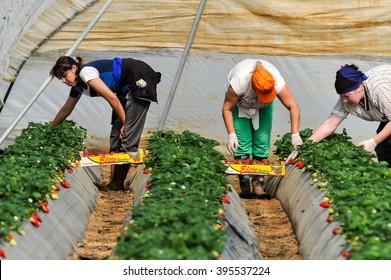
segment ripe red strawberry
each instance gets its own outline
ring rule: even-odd
[[[148,174],[149,172],[147,168],[145,167],[144,166],[143,173],[144,174]]]
[[[42,221],[41,217],[35,212],[34,213],[33,212],[31,216],[35,219],[41,223]]]
[[[332,231],[332,233],[336,235],[337,234],[339,233],[339,228],[334,228]]]
[[[68,183],[70,182],[64,181],[60,183],[62,184],[61,185],[65,188],[71,188],[71,185]]]
[[[241,163],[242,161],[242,164],[250,164],[250,160],[248,159],[242,159]]]
[[[147,183],[145,186],[146,189],[149,189],[152,184],[153,183]]]
[[[0,255],[1,257],[6,258],[6,252],[2,249],[0,249]]]
[[[31,216],[30,218],[30,222],[36,227],[39,227],[40,223],[35,217]]]
[[[230,160],[224,160],[224,161],[225,164],[229,164],[230,162]]]
[[[299,169],[302,169],[303,167],[303,162],[301,161],[297,161],[295,166]]]
[[[68,169],[68,173],[72,173],[73,171],[72,167],[69,167]]]
[[[346,251],[342,253],[342,256],[347,258],[351,256],[350,255],[349,251]]]
[[[324,201],[319,204],[319,205],[324,208],[330,208],[331,205],[330,205],[328,201]]]
[[[326,222],[330,222],[329,223],[333,220],[333,217],[332,216],[328,216],[326,220]]]
[[[43,204],[41,204],[42,211],[47,214],[49,213],[49,209],[48,209],[47,205]]]
[[[223,204],[230,204],[230,201],[228,197],[226,196],[225,196],[222,201]]]

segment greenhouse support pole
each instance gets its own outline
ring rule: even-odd
[[[198,9],[197,15],[195,20],[184,52],[181,59],[180,64],[177,70],[176,75],[174,79],[173,84],[166,103],[158,128],[158,130],[162,130],[163,129],[166,122],[167,116],[172,104],[175,93],[180,79],[183,71],[184,66],[186,61],[198,26],[206,1],[207,0],[202,0]]]
[[[3,101],[0,100],[0,113],[1,113],[3,108],[4,108],[6,101],[7,100],[12,88],[14,84],[14,82],[11,82],[3,99]]]
[[[0,138],[0,145],[2,144],[12,131],[27,112],[35,102],[42,93],[47,86],[52,80],[52,77],[48,77],[44,82],[37,92],[32,98],[29,102],[24,108],[14,121],[7,129]],[[70,56],[80,44],[83,40],[88,34],[113,1],[114,0],[108,0],[105,4],[100,11],[94,18],[87,27],[74,44],[68,51],[65,55]]]

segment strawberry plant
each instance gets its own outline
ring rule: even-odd
[[[362,148],[354,145],[344,129],[342,133],[335,133],[318,144],[307,140],[299,149],[299,156],[296,160],[301,163],[302,172],[307,172],[311,174],[310,184],[327,193],[327,199],[320,204],[330,215],[326,222],[336,221],[340,222],[340,228],[332,232],[336,234],[340,234],[350,246],[350,251],[343,254],[351,259],[391,259],[391,219],[389,213],[391,213],[391,175],[385,162],[374,162],[374,155],[367,152]],[[288,133],[275,142],[277,148],[275,152],[281,158],[286,158],[291,152],[293,148],[290,142],[290,134]],[[305,129],[299,133],[304,141],[313,133],[310,129]]]
[[[84,128],[77,127],[74,122],[69,120],[51,130],[48,123],[29,123],[28,127],[22,130],[21,134],[17,136],[13,144],[5,148],[4,154],[0,156],[0,196],[0,240],[6,241],[6,237],[11,231],[24,232],[22,228],[24,221],[30,221],[34,226],[38,226],[42,221],[37,212],[49,213],[50,204],[48,204],[48,199],[52,191],[52,186],[63,181],[63,172],[76,160],[80,159],[79,152],[84,149],[83,140],[86,136],[86,132]]]
[[[224,248],[225,235],[224,228],[225,215],[224,204],[230,201],[225,197],[227,190],[226,186],[229,182],[225,174],[226,167],[222,162],[224,156],[213,149],[219,142],[185,131],[179,135],[171,131],[153,133],[149,140],[148,150],[150,154],[145,159],[146,172],[153,172],[146,185],[146,190],[138,205],[133,206],[132,219],[119,239],[114,258],[119,259],[214,259],[219,257]]]

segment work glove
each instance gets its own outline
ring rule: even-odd
[[[238,140],[235,132],[233,132],[228,135],[228,141],[227,148],[231,155],[234,155],[238,146]]]
[[[296,147],[302,145],[303,143],[302,139],[301,138],[299,133],[293,133],[295,134],[291,134],[291,142],[294,147],[295,148],[287,158],[285,162],[285,164],[289,163],[289,161],[294,160],[295,160],[298,155],[298,150],[297,152]]]
[[[292,134],[291,137],[291,142],[294,147],[298,146],[303,144],[303,142],[299,134],[300,133],[294,133],[296,134]]]
[[[298,152],[295,148],[287,158],[285,162],[285,165],[289,163],[289,161],[294,160],[295,160],[298,155]]]
[[[361,142],[356,145],[358,146],[362,146],[366,151],[371,153],[374,152],[375,148],[377,145],[374,140],[373,138],[369,139],[368,139]]]

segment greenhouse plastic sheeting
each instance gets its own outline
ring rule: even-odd
[[[76,248],[76,243],[84,239],[84,234],[88,224],[90,215],[97,206],[96,202],[98,190],[91,181],[91,177],[81,167],[74,168],[72,173],[66,172],[66,179],[71,185],[70,189],[61,188],[58,193],[59,199],[54,201],[50,200],[48,205],[49,211],[48,215],[42,212],[38,213],[42,220],[42,222],[38,228],[34,227],[30,222],[24,222],[23,229],[27,232],[23,237],[14,232],[14,237],[17,242],[17,246],[11,246],[7,243],[2,244],[2,247],[5,251],[7,255],[6,260],[59,260],[66,259],[71,252]],[[89,168],[89,173],[95,173],[98,177],[100,173],[100,168]]]
[[[259,252],[259,241],[254,232],[244,208],[240,201],[239,196],[233,188],[229,186],[231,190],[227,195],[230,200],[231,204],[225,204],[226,216],[225,230],[227,235],[227,239],[225,244],[225,248],[221,255],[221,259],[226,260],[256,260],[262,258]],[[139,166],[136,171],[130,179],[130,187],[134,193],[134,205],[138,204],[142,196],[146,190],[144,186],[145,186],[150,174],[142,174],[143,166]],[[131,212],[125,220],[124,226],[126,226],[128,222],[132,220]],[[112,253],[115,254],[115,248]]]
[[[328,223],[326,220],[328,216],[328,211],[319,206],[326,194],[315,188],[316,185],[310,185],[311,177],[309,173],[304,172],[292,165],[286,166],[286,173],[284,177],[275,177],[267,176],[265,183],[265,190],[280,201],[292,224],[297,239],[299,244],[299,248],[302,259],[315,260],[331,260],[346,259],[340,255],[349,248],[346,242],[340,235],[335,235],[331,232],[335,227],[339,227],[339,222],[334,222]]]
[[[209,52],[260,54],[291,56],[343,54],[386,56],[391,55],[389,29],[390,0],[373,1],[369,0],[343,1],[332,4],[322,0],[291,0],[287,1],[275,0],[262,1],[254,0],[209,0],[206,4],[191,48]],[[170,1],[164,0],[118,0],[113,2],[97,24],[78,49],[88,51],[124,51],[146,49],[184,49],[201,1],[185,0]],[[23,60],[27,58],[35,51],[41,54],[48,51],[69,49],[106,1],[24,0],[13,0],[3,4],[9,29],[0,40],[16,34],[21,38],[13,41],[14,47],[6,53],[12,57],[6,76],[8,80],[12,79]],[[33,13],[36,3],[45,8]],[[31,7],[21,13],[22,6]],[[76,11],[84,11],[75,17]],[[91,2],[96,4],[85,8]],[[52,36],[54,29],[59,30]]]
[[[93,0],[80,0],[76,1],[60,0],[14,0],[10,1],[0,1],[0,14],[1,18],[0,25],[0,73],[4,80],[13,81],[22,66],[32,53],[42,45],[42,43],[67,22],[93,2]]]

